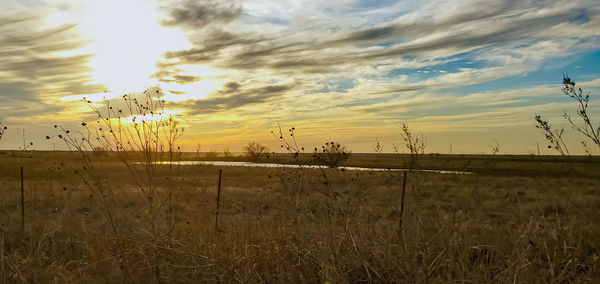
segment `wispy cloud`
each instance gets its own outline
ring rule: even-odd
[[[274,72],[292,73],[299,76],[305,73],[324,73],[339,72],[349,68],[382,64],[416,58],[439,59],[476,50],[486,51],[491,49],[508,51],[519,45],[526,46],[533,45],[540,41],[565,41],[580,33],[595,33],[599,11],[592,4],[572,5],[549,4],[540,10],[539,3],[527,3],[515,4],[511,2],[499,2],[493,6],[488,3],[471,3],[450,11],[432,10],[419,10],[405,14],[389,22],[365,29],[329,26],[306,33],[291,26],[287,29],[273,34],[268,32],[251,34],[242,34],[216,30],[207,31],[207,36],[211,39],[209,44],[200,42],[192,49],[166,53],[165,57],[176,64],[213,64],[222,68],[247,69],[265,69]],[[237,22],[230,25],[233,27],[245,24]],[[197,31],[192,37],[202,37]],[[580,31],[573,33],[574,28]],[[570,48],[574,43],[564,48]]]
[[[2,23],[0,23],[0,76],[0,98],[2,102],[2,116],[10,121],[20,117],[26,117],[33,118],[42,114],[55,113],[66,106],[55,103],[62,96],[100,92],[103,86],[92,83],[93,78],[85,74],[92,70],[87,64],[91,55],[60,56],[59,53],[75,50],[85,45],[87,41],[81,38],[76,31],[77,25],[67,24],[55,26],[45,26],[43,16],[23,10],[18,13],[9,13],[5,11],[2,15]]]
[[[269,102],[278,99],[282,98],[285,93],[295,87],[291,84],[285,85],[271,85],[259,87],[252,87],[248,88],[235,82],[229,82],[224,85],[222,89],[210,94],[206,99],[188,100],[181,102],[174,102],[168,105],[171,107],[185,110],[187,115],[204,115],[219,112],[228,111],[247,106]]]
[[[160,22],[167,27],[173,27],[185,29],[197,29],[205,27],[209,25],[225,24],[234,20],[240,16],[241,12],[241,7],[234,2],[209,0],[207,1],[198,1],[188,0],[180,2],[172,1],[161,1],[163,10],[166,10],[167,17]]]

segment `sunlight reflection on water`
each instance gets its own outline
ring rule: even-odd
[[[241,162],[237,161],[174,161],[173,164],[185,166],[190,165],[201,165],[216,166],[249,167],[279,168],[308,168],[315,169],[328,168],[330,167],[319,165],[302,165],[288,164],[266,163]],[[409,169],[374,168],[360,167],[345,167],[341,166],[336,168],[340,170],[359,171],[397,171],[401,172],[405,171],[409,171]],[[442,170],[418,169],[414,169],[411,171],[420,172],[424,172],[444,174],[471,174],[471,172],[462,171]],[[157,162],[157,164],[169,164],[168,160],[163,162]]]

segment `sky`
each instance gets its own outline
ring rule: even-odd
[[[600,4],[597,0],[581,1],[506,0],[486,1],[435,1],[346,0],[330,1],[269,0],[219,1],[165,0],[114,0],[92,1],[32,0],[0,0],[0,121],[9,128],[0,142],[0,149],[17,149],[24,141],[33,143],[36,150],[64,148],[60,141],[43,139],[55,133],[54,124],[74,129],[84,121],[93,121],[95,117],[82,98],[102,104],[103,99],[118,100],[122,95],[158,88],[169,110],[186,130],[179,142],[186,151],[239,151],[250,142],[258,142],[278,151],[279,145],[270,133],[279,124],[285,129],[294,126],[299,144],[309,149],[329,141],[339,142],[355,152],[372,152],[377,140],[391,153],[393,144],[402,144],[401,124],[406,122],[415,133],[424,133],[428,153],[491,153],[491,145],[498,141],[501,154],[526,154],[540,147],[540,154],[554,154],[535,125],[534,116],[540,114],[556,127],[564,127],[570,153],[584,153],[580,143],[584,138],[573,131],[561,115],[566,112],[576,116],[576,104],[561,92],[562,74],[568,74],[585,90],[590,92],[590,116],[600,123]]]

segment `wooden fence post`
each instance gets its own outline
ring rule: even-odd
[[[403,180],[401,198],[400,211],[399,216],[397,233],[399,238],[401,239],[402,237],[402,231],[403,221],[404,209],[405,201],[406,189],[407,175],[407,171],[404,171],[403,176]]]
[[[215,221],[215,231],[217,231],[218,227],[218,220],[220,204],[221,189],[222,177],[222,169],[220,169],[219,172],[218,186],[217,195],[217,203]]]
[[[24,170],[22,165],[20,168],[20,170],[21,194],[21,231],[24,232],[25,219],[24,192]]]

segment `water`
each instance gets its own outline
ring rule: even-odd
[[[302,165],[288,164],[266,163],[238,162],[239,161],[174,161],[173,165],[204,165],[215,166],[238,167],[252,167],[275,168],[306,168],[317,169],[328,168],[330,167],[319,165]],[[357,167],[336,167],[340,170],[357,171],[393,171],[398,172],[409,171],[409,169],[399,169],[379,168]],[[444,174],[471,174],[471,172],[462,171],[442,170],[420,169],[415,169],[414,172],[424,172]],[[169,164],[169,162],[158,162],[158,164]]]

